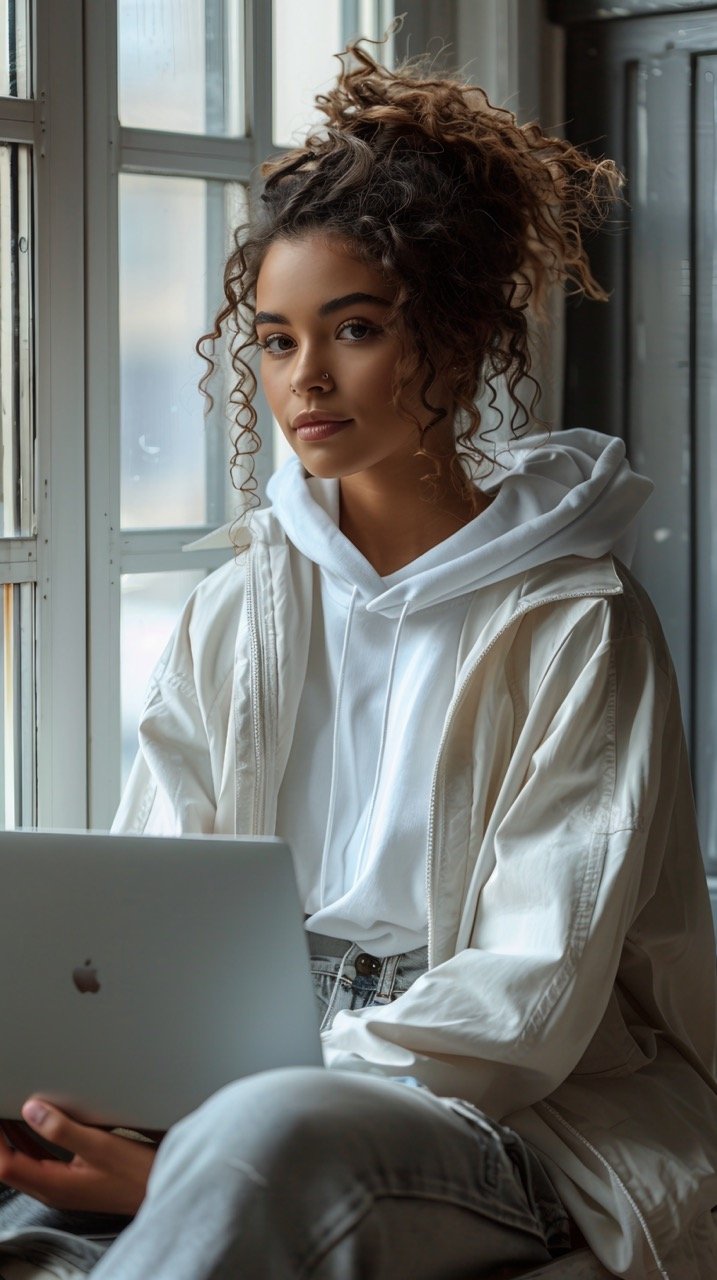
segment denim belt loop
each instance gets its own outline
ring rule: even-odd
[[[390,1002],[393,994],[399,962],[402,957],[398,955],[388,957],[383,961],[378,984],[374,999],[374,1004],[385,1004]]]
[[[331,1026],[334,1010],[345,968],[349,965],[353,965],[357,955],[361,954],[361,948],[356,944],[350,944],[348,949],[342,957],[339,969],[336,976],[331,997],[324,1016],[321,1023],[321,1031]]]

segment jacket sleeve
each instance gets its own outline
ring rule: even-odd
[[[606,1012],[627,930],[644,897],[653,891],[669,830],[677,786],[689,786],[686,765],[674,767],[685,747],[674,673],[657,660],[649,636],[632,633],[585,648],[585,635],[569,636],[541,684],[517,744],[526,762],[508,798],[488,826],[465,893],[468,915],[461,924],[461,950],[420,977],[394,1004],[339,1014],[324,1040],[325,1062],[332,1067],[414,1077],[441,1095],[463,1097],[497,1119],[547,1096],[574,1070]]]
[[[139,748],[111,828],[116,833],[168,835],[210,833],[216,830],[217,806],[227,746],[231,687],[238,609],[234,563],[211,575],[190,598],[151,679],[139,727]]]

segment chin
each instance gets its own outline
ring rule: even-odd
[[[337,459],[324,456],[314,456],[308,458],[299,453],[299,458],[306,472],[311,476],[324,479],[334,479],[338,480],[346,476],[355,474],[366,469],[366,464],[362,463],[353,464],[347,463],[342,463]]]

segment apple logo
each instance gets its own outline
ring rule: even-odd
[[[76,967],[73,971],[73,982],[79,992],[84,993],[97,993],[100,989],[101,983],[98,981],[96,968],[91,966],[91,958],[88,958],[83,966]]]

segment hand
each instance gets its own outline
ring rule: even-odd
[[[148,1177],[155,1155],[155,1148],[145,1143],[118,1136],[77,1122],[46,1102],[33,1097],[25,1103],[22,1114],[25,1121],[40,1137],[73,1153],[72,1161],[64,1163],[50,1157],[30,1140],[18,1140],[18,1149],[13,1150],[3,1134],[0,1138],[0,1181],[32,1196],[45,1204],[59,1209],[91,1211],[132,1215],[136,1213],[144,1197]]]

